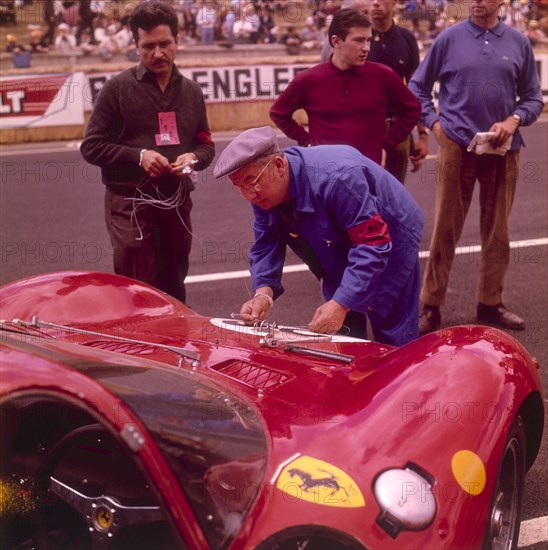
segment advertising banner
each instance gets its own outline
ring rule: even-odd
[[[78,72],[65,74],[29,75],[14,77],[0,77],[0,129],[34,127],[78,125],[84,124],[84,115],[92,110],[95,99],[106,81],[119,71],[106,71],[89,73]],[[262,101],[274,101],[285,88],[295,75],[311,66],[310,64],[281,65],[247,65],[223,67],[210,67],[180,68],[183,75],[199,84],[202,90],[207,103],[225,103],[229,104]],[[536,58],[545,102],[548,95],[548,54],[537,54]]]
[[[179,68],[180,72],[186,77],[198,83],[201,88],[207,103],[255,101],[267,100],[274,101],[296,74],[310,67],[310,64],[297,64],[293,65],[270,65],[252,66],[248,65],[223,67],[187,68]],[[94,100],[105,81],[118,73],[115,72],[102,72],[87,75],[86,93],[83,93],[86,111],[91,111]]]
[[[0,77],[0,128],[8,128],[41,127],[48,126],[80,125],[84,123],[84,103],[82,91],[85,82],[84,73],[77,73],[42,75],[26,75],[15,77]]]

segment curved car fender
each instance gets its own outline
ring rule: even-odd
[[[24,279],[0,287],[0,302],[3,318],[9,320],[18,318],[29,322],[34,315],[49,322],[72,324],[96,323],[102,326],[127,322],[151,320],[160,317],[177,315],[182,316],[195,315],[192,311],[172,297],[153,287],[126,277],[102,272],[88,272],[68,271],[41,275]]]
[[[312,505],[316,522],[336,527],[362,540],[366,547],[391,549],[412,548],[481,548],[494,486],[505,442],[513,419],[527,402],[533,404],[528,413],[539,442],[542,434],[543,408],[538,366],[519,343],[506,333],[480,326],[464,326],[451,328],[415,341],[403,347],[363,361],[357,366],[330,371],[328,384],[322,385],[312,369],[299,374],[299,393],[293,393],[290,383],[277,394],[288,407],[297,402],[302,412],[314,402],[332,403],[334,416],[321,416],[319,425],[309,421],[306,415],[295,415],[290,431],[283,431],[272,414],[269,426],[273,434],[273,455],[285,456],[269,477],[275,483],[271,497],[277,506],[263,508],[256,519],[257,538],[266,537],[285,510],[298,525]],[[413,502],[428,503],[430,494],[435,497],[436,508],[431,524],[415,531],[402,530],[394,539],[376,522],[383,509],[375,497],[375,485],[383,472],[408,468],[418,472],[425,482],[402,482],[394,487],[403,504],[409,497]],[[331,475],[343,489],[324,501],[312,489],[306,498],[297,468],[314,480]],[[351,493],[351,484],[355,484],[362,497],[361,505],[337,507],[333,502]],[[288,462],[288,448],[295,453]],[[536,453],[537,444],[531,446],[532,455]],[[306,464],[296,466],[297,462],[306,459]],[[330,466],[314,467],[321,462]]]
[[[371,470],[373,464],[377,471],[370,474],[375,478],[385,470],[409,466],[423,472],[434,482],[420,487],[402,487],[402,499],[405,491],[433,492],[437,503],[437,512],[431,529],[421,535],[433,536],[425,547],[434,544],[445,548],[481,546],[493,490],[506,438],[513,420],[524,403],[532,398],[537,407],[529,421],[537,423],[537,431],[542,434],[542,392],[537,364],[513,338],[503,332],[480,326],[454,327],[415,342],[388,355],[386,365],[367,379],[372,403],[364,409],[362,419],[344,436],[365,442],[360,459],[364,467]],[[366,495],[366,501],[374,502],[373,493]],[[401,533],[400,543],[411,534]],[[443,532],[443,543],[437,536]],[[335,447],[338,441],[330,441]]]

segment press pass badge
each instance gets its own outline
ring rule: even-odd
[[[180,144],[179,136],[177,131],[176,118],[175,112],[162,112],[158,113],[159,129],[160,133],[155,135],[156,145],[160,146],[175,145]]]

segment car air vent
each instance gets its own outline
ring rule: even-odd
[[[259,389],[269,389],[281,385],[293,377],[282,372],[243,361],[239,360],[230,360],[211,366],[211,369],[221,373],[229,377],[236,379],[247,386]]]
[[[83,345],[104,350],[120,353],[134,355],[146,355],[154,353],[158,348],[151,345],[128,342],[105,340],[93,340],[95,341],[85,342]]]

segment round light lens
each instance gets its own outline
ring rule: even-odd
[[[415,531],[424,529],[432,523],[436,513],[436,503],[430,482],[418,473],[410,469],[393,469],[385,471],[377,477],[374,486],[374,494],[381,511],[378,523],[382,526],[384,521],[390,528],[394,537],[400,530],[408,530]]]

